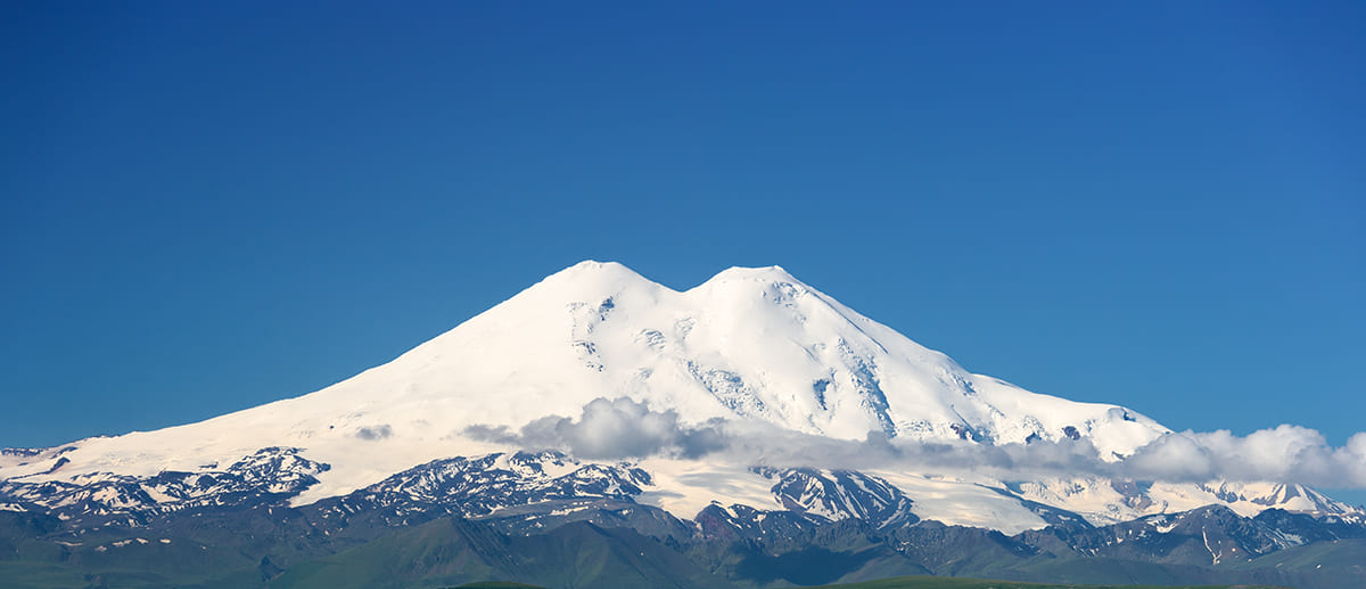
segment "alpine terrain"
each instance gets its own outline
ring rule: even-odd
[[[315,392],[176,428],[84,439],[49,448],[9,448],[0,457],[0,586],[442,586],[486,579],[559,586],[767,587],[857,581],[900,575],[954,575],[1062,582],[1259,583],[1329,588],[1366,586],[1366,513],[1293,481],[1143,481],[1114,474],[1139,448],[1176,433],[1131,408],[1048,397],[965,369],[950,359],[850,309],[777,267],[729,269],[686,291],[672,290],[617,264],[586,261],[559,272],[386,364]],[[963,458],[1019,455],[1042,448],[1091,455],[1101,467],[1082,472],[1033,468],[1029,461]]]

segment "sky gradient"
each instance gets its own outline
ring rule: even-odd
[[[670,287],[687,289],[727,266],[780,264],[806,282],[966,366],[1043,393],[1130,406],[1176,429],[1249,431],[1286,422],[1318,428],[1336,445],[1363,427],[1366,399],[1358,374],[1366,364],[1366,43],[1366,4],[1228,2],[885,5],[753,4],[743,7],[667,8],[601,3],[440,3],[389,10],[351,6],[139,2],[129,6],[7,3],[0,11],[0,64],[8,90],[0,94],[0,358],[0,446],[48,445],[86,436],[165,427],[308,392],[390,359],[582,258],[617,260]]]

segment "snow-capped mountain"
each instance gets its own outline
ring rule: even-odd
[[[301,457],[297,448],[266,447],[219,470],[216,465],[206,465],[192,472],[168,471],[145,477],[110,473],[86,473],[63,479],[36,481],[22,478],[0,481],[0,494],[17,506],[27,505],[55,515],[76,525],[106,525],[112,522],[135,527],[150,518],[186,510],[209,507],[238,507],[277,502],[294,496],[318,482],[315,476],[327,470],[328,466]]]
[[[863,440],[871,433],[891,439],[990,445],[1087,440],[1108,460],[1120,460],[1170,430],[1136,411],[1114,405],[1076,402],[1036,393],[963,369],[951,359],[857,313],[777,267],[728,269],[689,290],[677,291],[649,280],[619,264],[588,261],[563,270],[392,361],[316,392],[179,427],[83,440],[52,449],[21,449],[0,454],[0,500],[54,510],[67,518],[130,514],[133,518],[196,506],[247,503],[249,497],[276,497],[302,507],[330,498],[334,509],[437,509],[474,517],[537,502],[584,498],[654,504],[682,520],[710,510],[712,521],[786,511],[827,522],[851,517],[886,526],[928,519],[1016,532],[1072,519],[1100,524],[1225,502],[1247,516],[1272,506],[1342,514],[1353,510],[1304,487],[1142,484],[1101,479],[1002,481],[980,477],[948,478],[901,470],[868,472],[763,467],[654,456],[629,464],[591,464],[552,454],[510,454],[522,449],[468,434],[471,427],[515,429],[542,418],[577,415],[594,399],[630,398],[696,426],[716,419],[759,423],[784,431],[841,440]]]

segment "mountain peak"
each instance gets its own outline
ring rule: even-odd
[[[563,277],[610,276],[627,276],[642,278],[638,273],[626,266],[616,261],[600,261],[588,259],[577,263],[561,270],[546,278]]]
[[[571,295],[582,295],[613,292],[633,287],[657,287],[657,284],[619,262],[607,261],[585,260],[547,276],[529,290],[559,292]]]
[[[719,272],[708,280],[757,279],[766,280],[770,279],[779,280],[797,280],[782,267],[777,265],[769,266],[753,267],[733,266]]]
[[[810,291],[810,287],[806,285],[780,266],[773,265],[760,267],[748,267],[734,266],[721,271],[697,287],[699,288],[712,287],[717,285],[740,284],[758,284],[763,285],[790,284]]]
[[[565,268],[546,277],[535,286],[552,286],[551,290],[562,291],[571,291],[576,293],[620,291],[632,287],[664,288],[663,286],[636,272],[625,265],[614,261],[600,261],[588,259]],[[798,279],[781,266],[771,265],[756,267],[732,266],[717,273],[693,289],[709,290],[716,287],[754,285],[765,287],[776,285],[789,285],[801,291],[812,291],[811,287]]]

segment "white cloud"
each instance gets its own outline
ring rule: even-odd
[[[613,400],[598,398],[584,406],[581,416],[577,420],[566,417],[551,416],[532,421],[515,432],[503,427],[474,426],[465,430],[468,436],[532,448],[558,448],[588,459],[635,458],[661,454],[694,457],[720,449],[719,433],[715,424],[686,427],[680,423],[676,411],[653,412],[647,405],[624,398]]]
[[[1141,448],[1125,463],[1133,478],[1192,480],[1281,481],[1342,488],[1366,488],[1366,433],[1356,433],[1343,447],[1332,447],[1318,430],[1288,424],[1254,432],[1246,436],[1237,436],[1226,430],[1211,432],[1183,432],[1165,436]]]
[[[586,459],[636,458],[654,456],[704,457],[749,466],[800,466],[853,469],[902,468],[918,472],[950,474],[968,471],[1003,479],[1094,475],[1122,479],[1200,482],[1216,480],[1291,482],[1335,488],[1366,488],[1366,432],[1356,434],[1342,447],[1332,447],[1318,431],[1288,424],[1239,437],[1228,431],[1171,433],[1156,440],[1122,461],[1106,461],[1088,440],[985,445],[964,441],[929,443],[889,438],[872,431],[865,440],[842,440],[796,432],[760,422],[715,420],[695,425],[681,423],[675,411],[654,411],[646,404],[623,398],[612,400],[599,397],[584,407],[580,417],[544,417],[513,431],[504,427],[473,426],[464,432],[472,437],[527,448],[557,448]]]

